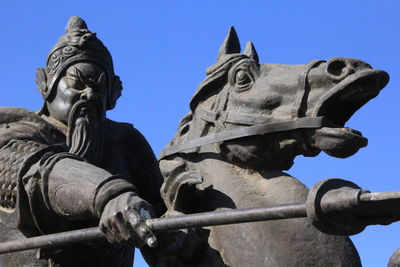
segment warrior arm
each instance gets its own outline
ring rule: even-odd
[[[119,176],[113,175],[104,170],[87,163],[75,156],[65,152],[65,147],[58,145],[48,145],[29,140],[11,140],[0,148],[0,159],[1,173],[0,178],[1,208],[15,209],[17,199],[26,194],[31,215],[39,230],[43,224],[47,225],[53,220],[90,220],[99,219],[105,206],[110,200],[123,193],[128,192],[135,194],[136,190],[134,186]],[[24,188],[23,192],[18,192],[18,188]]]
[[[66,157],[56,162],[52,167],[44,181],[45,185],[48,189],[48,201],[51,207],[57,214],[75,219],[100,218],[102,212],[105,206],[110,200],[123,193],[128,192],[136,192],[135,187],[120,176],[116,175],[112,175],[108,172],[100,168],[74,158]]]
[[[138,197],[134,185],[140,190],[142,181],[133,182],[120,176],[115,176],[82,160],[74,155],[67,153],[68,149],[65,145],[55,145],[63,138],[55,128],[35,114],[25,110],[16,108],[0,108],[0,213],[1,223],[6,227],[17,228],[27,236],[50,233],[97,225],[104,231],[108,239],[112,241],[126,241],[136,245],[142,240],[151,245],[155,244],[155,238],[151,231],[144,222],[148,214],[152,214],[152,207],[140,197],[149,197],[146,193]],[[132,173],[135,177],[141,173],[119,172],[118,168],[114,173],[125,174],[125,178],[131,178]],[[151,196],[148,201],[154,202]]]
[[[22,199],[22,193],[26,194],[30,210],[30,226],[26,226],[26,222],[20,220],[18,224],[21,231],[28,231],[32,233],[32,226],[42,233],[48,233],[68,230],[77,227],[84,227],[85,223],[96,224],[100,221],[100,227],[111,242],[128,242],[136,246],[141,246],[144,242],[151,246],[155,246],[157,241],[151,230],[145,223],[145,219],[150,218],[153,214],[151,205],[137,196],[135,187],[121,176],[113,175],[106,171],[83,161],[74,155],[62,151],[62,146],[50,146],[32,141],[20,140],[12,140],[4,146],[0,147],[0,164],[4,165],[3,173],[8,174],[0,177],[0,179],[7,177],[13,181],[14,189],[19,184],[18,188],[25,188],[24,192],[19,192],[19,198]],[[8,194],[2,194],[3,199],[7,200],[17,198],[17,194]],[[11,200],[9,207],[14,208]],[[84,224],[79,226],[78,221]]]

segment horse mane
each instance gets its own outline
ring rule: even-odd
[[[244,58],[248,58],[248,56],[238,53],[234,54],[228,54],[220,58],[217,62],[206,69],[206,78],[197,88],[195,93],[190,103],[190,107],[191,111],[181,119],[176,134],[168,146],[170,146],[186,142],[186,141],[208,135],[215,126],[216,125],[212,122],[204,120],[196,116],[196,111],[199,106],[205,106],[205,110],[216,112],[222,108],[220,104],[221,100],[221,96],[220,95],[222,90],[228,81],[228,73],[231,67],[240,60]],[[197,150],[195,149],[190,152],[194,152]]]

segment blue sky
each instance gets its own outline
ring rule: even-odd
[[[108,114],[111,119],[133,123],[146,137],[157,155],[173,136],[180,118],[188,112],[188,103],[197,86],[205,77],[205,69],[215,61],[219,46],[231,25],[235,26],[243,46],[248,39],[254,42],[262,63],[304,64],[313,59],[327,59],[338,56],[358,58],[390,73],[391,81],[378,97],[369,103],[353,116],[347,125],[361,131],[369,140],[369,145],[351,158],[345,159],[336,159],[322,154],[315,158],[298,158],[289,173],[309,186],[324,178],[337,177],[351,180],[364,188],[374,191],[391,191],[400,190],[400,164],[398,134],[400,129],[399,92],[400,4],[398,0],[375,1],[369,0],[341,1],[226,1],[117,1],[80,1],[27,1],[9,0],[0,2],[0,32],[1,36],[0,49],[0,76],[1,82],[0,105],[24,107],[33,110],[41,108],[42,100],[34,82],[36,67],[44,66],[47,54],[62,33],[69,16],[76,15],[83,17],[91,30],[95,31],[112,53],[117,74],[121,76],[124,86],[123,95],[114,110]],[[373,226],[352,238],[361,256],[364,266],[385,266],[392,252],[400,246],[398,241],[400,227],[399,223],[389,226]],[[138,256],[135,266],[146,266]]]

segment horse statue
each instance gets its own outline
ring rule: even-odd
[[[367,139],[358,131],[344,126],[351,116],[385,87],[389,79],[387,72],[374,69],[367,63],[353,58],[333,58],[327,61],[315,60],[303,65],[261,64],[253,44],[248,42],[242,54],[236,32],[232,26],[220,49],[217,62],[206,70],[207,77],[199,86],[190,103],[191,112],[182,119],[175,137],[160,154],[160,167],[165,178],[161,193],[170,212],[184,214],[201,212],[305,202],[309,189],[298,180],[283,171],[290,169],[296,156],[301,155],[309,157],[317,156],[321,150],[334,157],[344,158],[352,155],[367,144]],[[359,256],[351,240],[345,236],[328,235],[317,230],[307,218],[292,219],[197,228],[193,230],[202,242],[196,249],[196,257],[188,259],[185,266],[361,266]]]

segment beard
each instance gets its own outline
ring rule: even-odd
[[[95,165],[99,165],[102,159],[103,153],[103,123],[105,116],[100,104],[93,102],[89,102],[84,100],[80,100],[72,107],[68,122],[67,141],[67,145],[69,148],[69,153],[76,155],[86,160],[90,163]]]

